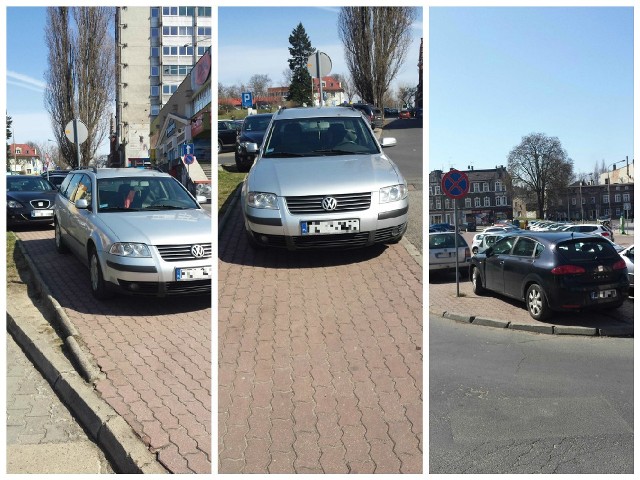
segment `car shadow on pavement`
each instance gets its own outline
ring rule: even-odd
[[[211,295],[165,297],[116,295],[109,299],[101,301],[94,298],[91,292],[89,270],[76,257],[71,254],[62,255],[56,252],[54,239],[22,241],[24,247],[54,299],[64,308],[73,310],[79,313],[93,315],[134,316],[146,316],[174,314],[182,314],[211,308]],[[14,260],[18,265],[18,257],[23,254],[17,248],[14,253]]]

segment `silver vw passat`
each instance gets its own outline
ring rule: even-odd
[[[407,184],[398,168],[381,148],[396,145],[395,138],[383,138],[379,143],[361,112],[353,108],[335,107],[282,109],[273,116],[260,149],[256,144],[247,144],[247,150],[257,152],[258,156],[245,181],[241,192],[242,208],[248,240],[253,247],[285,247],[289,249],[323,248],[348,248],[369,246],[375,243],[394,243],[400,240],[406,231],[408,214]]]
[[[59,188],[54,207],[55,242],[58,252],[63,253],[70,250],[89,268],[91,288],[94,296],[100,299],[108,298],[115,291],[131,294],[162,296],[177,294],[211,294],[212,252],[211,216],[197,203],[207,200],[201,198],[197,200],[172,176],[158,171],[132,168],[114,169],[75,170],[69,174]]]

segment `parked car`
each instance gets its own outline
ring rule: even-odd
[[[384,116],[387,117],[391,118],[392,117],[398,117],[399,111],[398,109],[393,108],[389,108],[385,107],[383,110],[384,112]]]
[[[477,230],[477,226],[475,222],[466,222],[459,226],[459,230],[464,230],[468,232],[476,232]]]
[[[269,113],[267,114],[258,114],[249,116],[244,119],[240,132],[237,136],[235,150],[235,160],[238,171],[248,171],[252,165],[257,155],[257,152],[248,152],[246,146],[251,143],[257,145],[259,150],[261,145],[266,131],[273,114]]]
[[[399,116],[400,119],[407,119],[411,118],[411,112],[408,110],[404,109],[400,111]]]
[[[469,270],[474,293],[481,295],[488,290],[524,301],[531,317],[537,320],[543,320],[549,317],[553,311],[577,311],[593,307],[616,308],[621,306],[628,294],[629,284],[627,265],[607,240],[597,236],[572,232],[543,232],[537,233],[522,231],[504,236],[492,246],[472,257]]]
[[[461,234],[453,232],[438,232],[434,233],[429,233],[429,271],[436,273],[444,273],[455,272],[456,266],[456,255],[457,257],[459,272],[466,274],[468,271],[468,266],[471,256],[468,244]],[[457,236],[457,256],[456,253],[456,234]]]
[[[238,127],[234,120],[218,120],[218,154],[222,152],[227,149],[232,149],[235,147],[238,134]]]
[[[396,145],[396,138],[382,138],[379,142],[368,124],[358,110],[338,107],[282,109],[275,114],[267,132],[263,146],[259,153],[256,143],[247,145],[247,151],[259,155],[245,180],[241,193],[241,202],[247,236],[253,247],[271,246],[298,249],[324,247],[350,248],[367,246],[376,243],[393,243],[399,241],[406,231],[408,216],[407,183],[397,167],[381,148]]]
[[[212,257],[211,216],[198,204],[207,200],[203,197],[196,199],[175,179],[169,174],[147,169],[113,169],[75,170],[65,179],[57,194],[54,210],[55,243],[58,253],[72,252],[89,268],[91,291],[97,299],[107,299],[114,292],[141,295],[161,296],[191,294],[211,294]]]
[[[476,243],[473,244],[472,249],[472,255],[476,255],[479,252],[483,252],[487,248],[494,245],[496,241],[503,237],[506,234],[502,233],[495,233],[493,234],[487,234],[483,235],[481,239]]]
[[[72,170],[53,170],[45,172],[40,175],[51,183],[57,188],[59,187],[66,177]]]
[[[429,228],[434,230],[437,231],[455,231],[455,227],[452,225],[448,223],[439,223],[437,224],[431,224]]]
[[[627,267],[629,280],[630,284],[629,293],[630,298],[634,297],[633,291],[634,285],[634,245],[628,247],[620,252],[619,253],[622,258],[625,262]]]
[[[346,107],[351,107],[360,111],[361,111],[363,116],[368,120],[370,125],[372,129],[378,128],[382,128],[384,124],[384,120],[382,110],[375,106],[370,104],[363,103],[345,104],[340,105]]]
[[[473,236],[471,249],[477,252],[480,245],[484,237],[485,236],[491,234],[504,234],[520,230],[513,226],[499,227],[493,226],[484,229],[483,231]]]
[[[55,186],[45,179],[39,176],[29,175],[6,175],[7,189],[7,226],[50,224],[53,222],[53,206],[56,195],[56,190]]]
[[[612,241],[616,241],[614,239],[613,231],[602,225],[598,224],[580,224],[576,225],[571,225],[563,229],[562,231],[569,232],[573,231],[574,232],[598,234],[604,237],[608,238]]]

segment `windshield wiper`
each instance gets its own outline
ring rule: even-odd
[[[355,152],[351,151],[344,150],[338,149],[321,149],[319,150],[314,150],[313,153],[329,154],[338,155],[345,155],[352,154]]]
[[[140,209],[138,208],[134,208],[128,207],[130,208],[120,207],[100,207],[99,210],[101,212],[109,212],[114,211],[112,212],[132,211],[140,211]]]
[[[159,204],[161,205],[153,205],[145,208],[144,210],[152,210],[150,211],[159,210],[172,210],[177,209],[179,210],[192,208],[190,207],[180,206],[164,204]]]
[[[308,155],[306,154],[301,153],[285,152],[274,152],[267,154],[263,155],[263,157],[270,158],[277,158],[281,157],[285,158],[294,157],[303,157]]]

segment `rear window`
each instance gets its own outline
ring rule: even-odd
[[[453,233],[446,234],[445,232],[441,234],[431,234],[429,237],[429,249],[451,248],[455,248],[455,239]],[[466,242],[462,236],[458,234],[458,247],[466,247],[468,246]]]
[[[567,260],[572,262],[589,261],[599,259],[615,258],[617,254],[611,243],[605,240],[600,240],[596,237],[593,239],[579,239],[571,240],[560,243],[556,247],[557,251]]]

